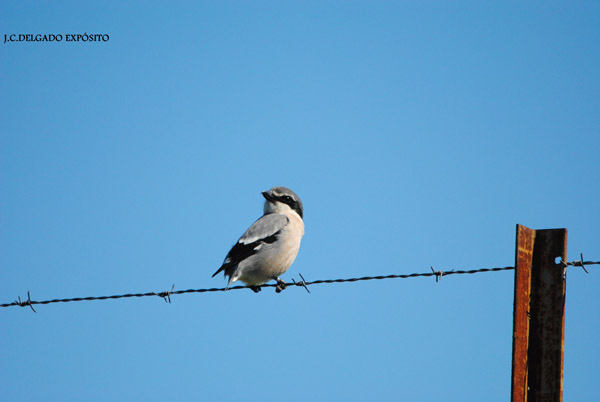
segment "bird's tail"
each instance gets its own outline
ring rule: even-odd
[[[224,270],[225,270],[226,266],[226,264],[224,264],[211,276],[213,277],[217,276],[216,275]]]
[[[240,277],[240,273],[236,266],[232,266],[231,264],[224,264],[211,276],[213,277],[215,276],[222,271],[224,271],[224,275],[230,277],[226,286],[226,290],[228,290],[232,283],[237,281]]]

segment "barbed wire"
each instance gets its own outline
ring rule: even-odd
[[[317,280],[311,281],[305,281],[304,277],[300,274],[302,281],[296,282],[293,278],[291,283],[264,284],[257,287],[253,286],[234,286],[226,288],[209,288],[178,290],[174,290],[174,284],[170,290],[159,292],[131,293],[126,294],[106,296],[97,296],[81,297],[57,299],[38,301],[31,300],[29,290],[27,293],[27,300],[21,300],[20,295],[17,300],[11,303],[0,304],[0,307],[13,307],[11,306],[29,307],[36,312],[32,305],[44,305],[48,304],[85,301],[89,301],[156,296],[163,298],[167,303],[171,303],[171,296],[175,295],[191,293],[223,292],[233,290],[248,289],[258,292],[262,288],[266,288],[275,287],[278,293],[282,290],[288,287],[303,287],[310,293],[308,286],[320,284],[327,284],[353,282],[375,280],[398,279],[404,279],[420,277],[435,277],[437,282],[444,276],[504,271],[509,270],[514,270],[514,266],[507,266],[508,267],[483,268],[468,270],[452,270],[448,271],[436,270],[431,266],[431,272],[406,274],[396,274],[373,276],[367,276],[351,278]],[[583,255],[580,261],[567,262],[561,261],[564,266],[575,266],[582,267],[586,273],[590,273],[585,268],[586,265],[600,265],[600,261],[583,261]]]

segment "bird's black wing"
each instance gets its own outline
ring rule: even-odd
[[[262,244],[270,244],[276,241],[278,235],[281,231],[289,222],[289,218],[281,214],[267,214],[259,219],[242,235],[238,241],[232,248],[227,255],[221,267],[212,275],[213,277],[223,270],[226,275],[231,275],[239,263],[256,253],[260,248]]]

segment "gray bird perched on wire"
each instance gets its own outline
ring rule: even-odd
[[[239,280],[243,281],[256,292],[260,291],[260,285],[272,280],[277,281],[277,293],[285,288],[285,282],[278,277],[288,270],[296,258],[304,232],[303,215],[303,206],[299,197],[290,189],[280,186],[261,192],[265,199],[264,208],[264,215],[250,226],[228,253],[221,267],[214,273],[213,277],[222,271],[229,277],[227,287]]]

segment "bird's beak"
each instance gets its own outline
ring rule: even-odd
[[[268,191],[263,191],[262,194],[265,199],[269,201],[273,201],[273,198]]]

